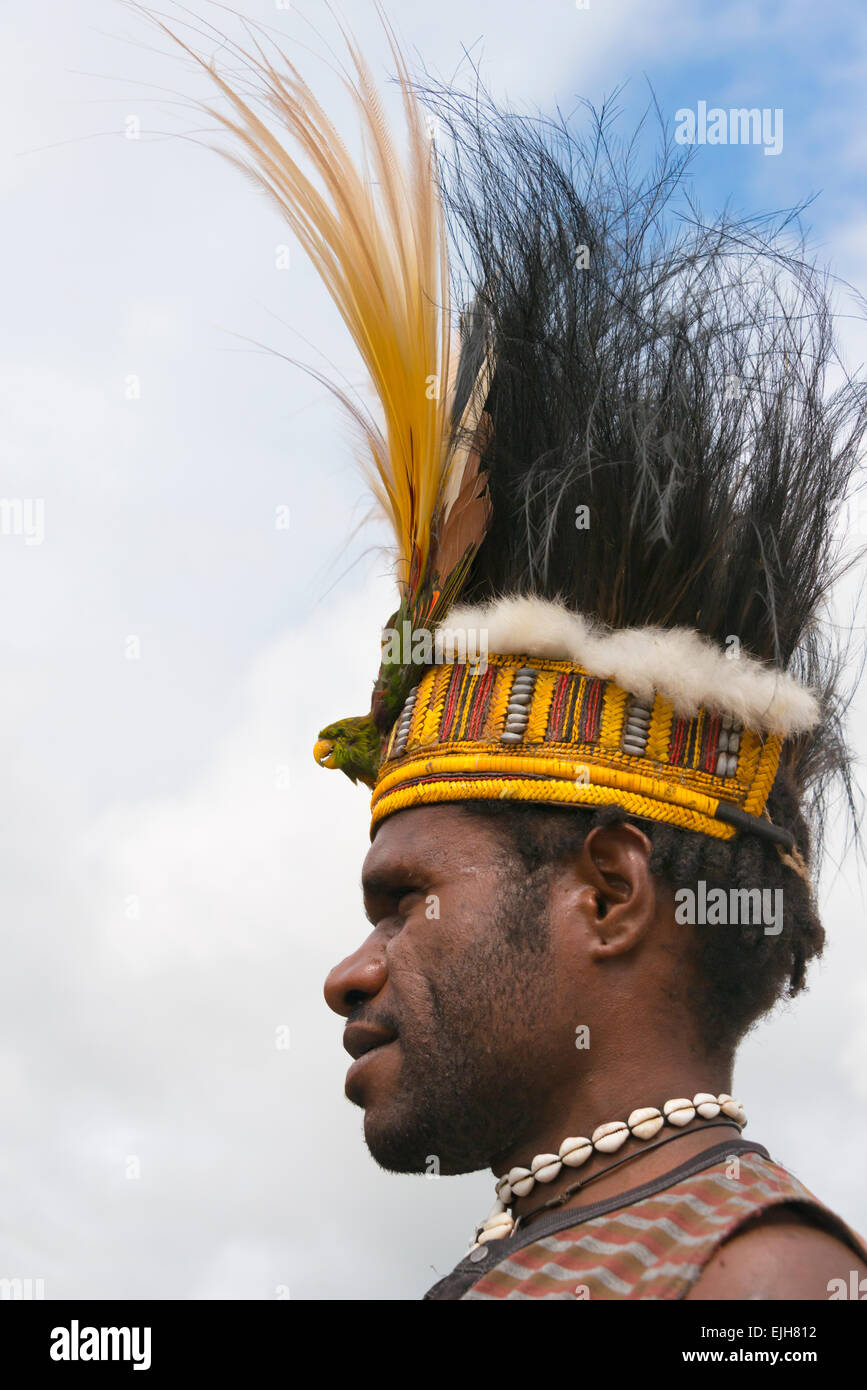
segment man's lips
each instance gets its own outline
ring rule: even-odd
[[[345,1048],[354,1059],[347,1072],[345,1084],[345,1094],[353,1103],[365,1107],[372,1101],[369,1088],[370,1072],[375,1077],[385,1065],[386,1079],[389,1073],[386,1054],[393,1054],[394,1046],[397,1042],[397,1034],[391,1029],[371,1024],[353,1023],[345,1027],[343,1040]]]
[[[386,1045],[394,1041],[397,1036],[393,1030],[374,1025],[359,1023],[349,1023],[344,1030],[343,1043],[345,1050],[356,1060],[372,1050]]]

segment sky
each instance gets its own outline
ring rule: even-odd
[[[367,795],[314,766],[311,743],[322,724],[367,706],[382,623],[395,605],[382,530],[361,527],[366,505],[345,422],[328,392],[287,358],[329,365],[360,385],[360,367],[326,295],[296,246],[283,270],[276,252],[288,239],[276,213],[229,166],[202,146],[188,102],[202,82],[143,20],[116,0],[8,2],[0,13],[0,215],[4,242],[0,360],[0,496],[42,500],[42,533],[0,535],[0,580],[4,601],[0,710],[4,965],[0,975],[0,1191],[0,1277],[43,1279],[46,1298],[414,1299],[458,1261],[491,1200],[490,1174],[434,1179],[385,1175],[365,1151],[360,1113],[344,1099],[341,1025],[321,999],[325,973],[366,935],[357,884],[369,828]],[[619,90],[627,125],[653,94],[670,120],[680,108],[750,106],[783,111],[783,149],[771,156],[755,145],[703,146],[693,175],[702,206],[758,214],[810,198],[811,244],[838,275],[866,289],[863,96],[867,65],[867,15],[858,3],[737,3],[516,0],[404,0],[389,9],[411,64],[448,79],[476,61],[494,96],[517,109],[574,112]],[[867,1144],[867,957],[858,866],[835,828],[820,898],[830,943],[805,995],[761,1025],[743,1048],[734,1080],[759,1142],[856,1228],[867,1230],[861,1156]],[[237,3],[240,13],[266,26],[345,112],[317,56],[335,32],[323,1]],[[384,84],[391,68],[371,4],[355,0],[343,10]],[[844,298],[841,338],[853,371],[865,361],[865,326]],[[170,19],[234,23],[220,7],[196,0],[188,11],[167,3]],[[841,621],[849,615],[863,565],[839,595]],[[852,715],[855,750],[864,755],[863,699]]]

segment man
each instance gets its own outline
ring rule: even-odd
[[[268,47],[231,53],[279,126],[276,137],[248,98],[209,68],[230,109],[211,112],[240,144],[241,162],[274,200],[318,268],[358,347],[380,407],[375,416],[340,394],[360,430],[374,494],[395,532],[399,605],[384,631],[370,712],[323,728],[314,756],[373,789],[371,840],[362,878],[371,936],[326,982],[328,1004],[346,1019],[347,1097],[365,1110],[365,1138],[376,1161],[395,1172],[493,1170],[497,1197],[465,1257],[429,1298],[824,1298],[867,1263],[861,1241],[743,1132],[747,1113],[731,1092],[735,1049],[745,1033],[784,993],[797,994],[824,939],[814,897],[823,790],[848,770],[838,664],[820,617],[838,567],[831,538],[867,422],[864,392],[856,382],[826,392],[834,332],[823,281],[774,224],[670,217],[687,159],[664,140],[650,175],[636,178],[631,146],[620,154],[604,112],[584,142],[568,127],[503,114],[481,93],[428,92],[440,126],[435,140],[392,39],[408,135],[405,158],[395,148],[362,56],[346,35],[356,77],[348,84],[363,126],[365,157],[355,162],[292,63]],[[459,279],[466,301],[456,350],[451,339],[450,284]]]
[[[424,1172],[434,1154],[444,1175],[491,1167],[498,1178],[540,1154],[557,1154],[564,1136],[587,1134],[596,1122],[671,1099],[730,1089],[736,1035],[748,1020],[733,1017],[728,1032],[719,1034],[703,1008],[708,982],[700,973],[700,947],[676,921],[672,889],[650,870],[652,843],[637,826],[625,823],[592,828],[582,844],[571,812],[513,811],[490,819],[473,806],[451,805],[406,809],[382,822],[364,864],[364,902],[374,930],[357,952],[332,971],[325,989],[329,1005],[348,1019],[343,1043],[355,1059],[346,1078],[346,1095],[364,1109],[365,1139],[376,1162],[395,1172]],[[631,1136],[613,1157],[600,1152],[513,1202],[518,1231],[478,1246],[428,1297],[691,1298],[827,1299],[833,1281],[867,1269],[859,1243],[756,1145],[696,1118],[672,1145],[654,1149]],[[552,1210],[547,1204],[578,1178],[595,1181]]]

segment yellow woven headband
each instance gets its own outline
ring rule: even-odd
[[[598,806],[617,803],[629,813],[725,839],[747,828],[791,850],[793,837],[761,817],[778,767],[782,737],[743,728],[732,719],[703,708],[690,718],[676,716],[672,703],[657,693],[651,700],[638,700],[614,681],[596,678],[575,662],[492,654],[483,662],[446,664],[429,669],[411,694],[388,739],[373,792],[371,831],[387,815],[414,806],[474,799],[517,800],[552,804]]]

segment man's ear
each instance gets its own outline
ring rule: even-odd
[[[634,948],[654,923],[657,909],[656,887],[649,865],[652,846],[647,836],[636,826],[627,822],[619,822],[607,827],[597,827],[591,830],[574,865],[575,880],[583,881],[584,888],[580,895],[583,922],[591,934],[590,953],[592,958],[599,959],[622,954]]]

